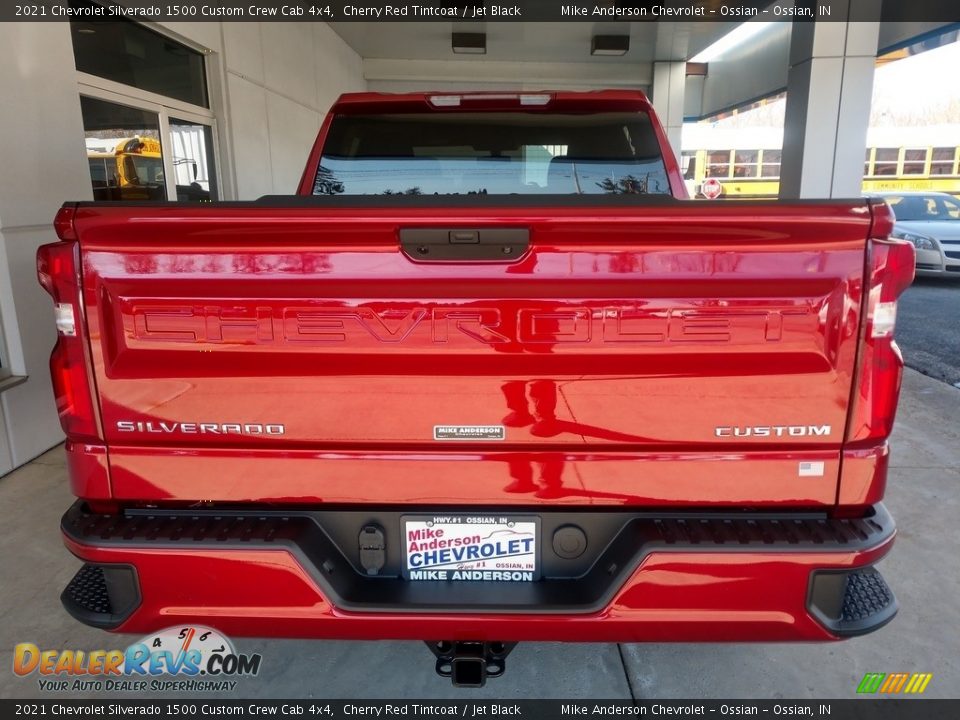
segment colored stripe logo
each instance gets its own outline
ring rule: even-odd
[[[866,673],[855,691],[859,694],[920,694],[924,692],[932,679],[932,673]]]

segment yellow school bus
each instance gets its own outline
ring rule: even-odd
[[[88,162],[95,200],[166,200],[164,172],[160,143],[157,139],[139,136],[130,138],[87,138],[86,143]]]
[[[779,179],[782,156],[782,130],[775,128],[714,128],[706,124],[687,125],[684,130],[681,166],[691,197],[700,196],[700,188],[705,178],[716,178],[722,185],[721,197],[733,199],[762,198],[777,198],[779,190]],[[960,124],[916,128],[873,128],[869,131],[862,189],[864,193],[920,191],[944,192],[960,196]]]

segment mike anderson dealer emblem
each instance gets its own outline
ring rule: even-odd
[[[453,440],[468,441],[473,440],[496,441],[505,439],[505,428],[501,425],[435,425],[433,432],[434,440]]]

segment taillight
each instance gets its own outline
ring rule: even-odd
[[[92,394],[83,335],[80,331],[81,314],[79,246],[75,239],[72,208],[63,208],[58,213],[54,225],[61,242],[44,245],[38,248],[37,255],[38,278],[41,285],[53,298],[58,339],[50,359],[51,374],[61,425],[68,439],[79,441],[99,441],[98,422]]]
[[[867,252],[867,274],[864,280],[865,306],[866,318],[860,357],[860,370],[858,383],[853,399],[853,404],[847,438],[849,442],[882,440],[888,437],[893,427],[901,382],[903,363],[900,351],[894,339],[898,298],[913,281],[915,269],[915,248],[910,242],[888,239],[895,219],[889,206],[882,202],[871,201],[873,220]]]

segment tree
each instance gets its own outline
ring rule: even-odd
[[[314,183],[313,192],[314,195],[332,195],[344,193],[345,187],[343,183],[334,176],[333,172],[321,165],[318,170]]]
[[[627,175],[617,180],[607,178],[595,184],[607,194],[647,194],[649,177],[642,180],[632,175]]]

